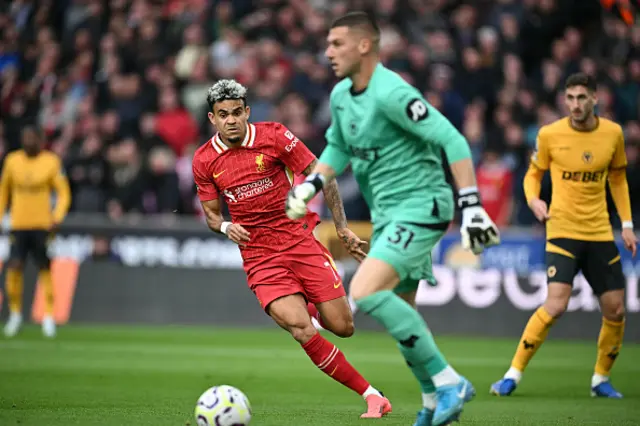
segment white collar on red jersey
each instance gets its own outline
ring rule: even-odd
[[[247,129],[245,137],[241,145],[243,147],[251,147],[254,145],[256,132],[254,124],[248,123]],[[211,143],[214,148],[218,154],[228,150],[229,148],[220,138],[219,133],[215,133],[217,134],[211,139]]]

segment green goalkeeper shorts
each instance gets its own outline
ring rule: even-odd
[[[433,275],[431,253],[433,249],[443,236],[448,228],[449,223],[425,224],[392,221],[374,230],[371,240],[371,248],[367,256],[378,259],[392,266],[396,271],[400,279],[398,286],[393,290],[397,293],[403,293],[417,291],[419,280],[425,279],[431,282],[435,282]]]

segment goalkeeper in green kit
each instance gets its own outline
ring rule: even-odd
[[[422,389],[423,405],[414,426],[447,425],[458,419],[464,404],[474,396],[475,392],[470,382],[451,367],[440,352],[424,320],[413,307],[419,279],[433,280],[430,257],[431,251],[444,234],[454,216],[454,197],[443,170],[441,156],[442,149],[446,153],[458,191],[458,205],[462,212],[462,245],[476,254],[500,242],[498,229],[481,206],[468,144],[461,134],[436,110],[426,102],[418,91],[380,63],[378,55],[380,32],[375,22],[366,13],[356,12],[345,15],[334,22],[329,33],[326,54],[337,76],[344,79],[335,86],[330,97],[332,123],[326,134],[327,146],[314,170],[305,181],[290,190],[285,207],[288,216],[293,219],[304,217],[308,203],[322,188],[327,181],[342,173],[349,163],[371,212],[373,231],[370,251],[351,281],[350,294],[360,310],[373,317],[391,334]]]

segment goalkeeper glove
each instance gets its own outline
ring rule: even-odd
[[[500,235],[497,227],[481,205],[479,194],[476,187],[463,189],[459,192],[458,205],[462,212],[462,222],[460,230],[462,239],[462,245],[464,249],[469,249],[476,255],[482,253],[485,248],[500,244]]]
[[[287,216],[291,219],[299,219],[305,216],[307,212],[307,204],[322,188],[324,184],[324,178],[319,172],[308,176],[302,184],[294,186],[289,192],[285,204],[285,211]]]

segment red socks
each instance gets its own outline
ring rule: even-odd
[[[346,359],[342,352],[318,333],[316,333],[307,343],[302,346],[309,357],[318,368],[335,380],[361,395],[363,395],[370,385],[350,363]]]
[[[307,343],[301,346],[317,367],[332,378],[361,395],[363,395],[370,385],[350,363],[346,359],[343,353],[335,346],[324,338],[318,332]],[[307,308],[308,312],[311,317],[316,319],[323,328],[327,328],[319,312],[313,303],[308,303]]]

